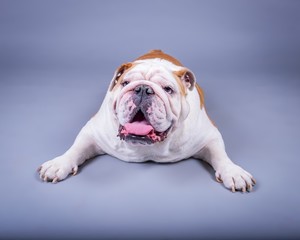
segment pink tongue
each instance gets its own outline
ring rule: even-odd
[[[154,128],[145,121],[142,121],[140,122],[126,123],[124,126],[124,127],[128,133],[128,134],[141,135],[143,136],[149,134],[153,129]]]

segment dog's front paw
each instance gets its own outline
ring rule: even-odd
[[[76,164],[72,164],[72,162],[67,158],[63,156],[61,156],[46,162],[39,167],[38,170],[40,177],[43,181],[55,183],[64,179],[70,174],[76,175],[77,171],[78,171],[78,167]]]
[[[222,183],[233,192],[237,190],[244,192],[249,191],[251,191],[256,182],[252,175],[237,165],[233,164],[229,164],[215,172],[216,179],[217,181]]]

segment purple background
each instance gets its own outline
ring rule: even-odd
[[[16,1],[0,0],[0,136],[1,156],[0,179],[0,238],[60,238],[161,239],[220,238],[227,239],[279,238],[283,239],[300,237],[299,149],[300,79],[300,1],[255,0],[199,1],[154,0],[150,1],[31,1]],[[195,159],[186,160],[175,164],[157,164],[153,163],[133,164],[123,162],[109,156],[97,157],[81,168],[80,174],[55,185],[41,182],[35,171],[40,164],[61,154],[70,146],[81,128],[100,106],[114,71],[120,64],[134,59],[152,49],[161,49],[176,57],[194,72],[205,93],[207,110],[223,135],[229,156],[236,162],[254,175],[258,183],[251,194],[231,193],[215,181],[213,172],[209,166]]]

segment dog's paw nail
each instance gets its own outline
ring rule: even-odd
[[[253,187],[252,188],[252,184],[247,184],[247,191],[250,192],[251,192]]]
[[[52,181],[52,183],[57,183],[59,181],[58,177],[55,177]]]
[[[220,177],[216,177],[216,181],[220,183],[223,183],[222,179]]]
[[[75,176],[78,172],[78,166],[77,166],[73,168],[72,171],[72,175]]]

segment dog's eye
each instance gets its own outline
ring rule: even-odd
[[[165,91],[166,92],[170,94],[172,94],[174,92],[172,88],[169,86],[165,86],[167,87],[163,87],[163,88]]]
[[[124,87],[129,84],[129,81],[125,81],[120,84]]]

